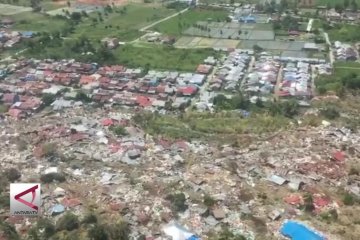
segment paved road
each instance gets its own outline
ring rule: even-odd
[[[188,8],[187,8],[183,10],[174,14],[164,18],[153,23],[140,29],[139,31],[143,32],[149,30],[147,29],[151,28],[156,25],[162,22],[170,19],[179,15],[180,14],[184,13],[190,9]]]

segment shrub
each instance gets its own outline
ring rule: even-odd
[[[349,206],[354,205],[355,201],[354,197],[352,197],[354,196],[348,193],[345,193],[344,197],[343,195],[343,200],[344,204]]]
[[[128,134],[126,130],[121,126],[112,126],[109,128],[115,135],[120,136],[124,136]]]
[[[210,196],[211,195],[205,194],[203,201],[206,206],[209,207],[213,207],[211,206],[215,205],[216,202],[217,201]]]
[[[7,178],[10,182],[13,182],[17,180],[21,177],[21,174],[17,169],[13,168],[9,168],[11,169],[7,169],[5,172],[5,174]]]
[[[242,235],[238,234],[235,234],[230,231],[227,227],[223,227],[221,232],[220,232],[215,235],[209,237],[210,240],[246,240],[246,237]]]
[[[184,193],[178,193],[176,194],[172,194],[167,196],[166,199],[170,201],[172,205],[172,209],[177,212],[182,212],[186,210],[187,209],[187,205],[185,203],[186,199]]]
[[[51,183],[55,181],[60,182],[64,182],[66,180],[64,175],[59,173],[47,173],[49,174],[45,174],[40,177],[41,182],[46,183]]]
[[[20,238],[16,230],[13,226],[6,222],[0,220],[0,236],[4,235],[3,236],[5,240],[6,239],[16,240],[20,239]]]
[[[75,215],[71,213],[67,213],[62,217],[60,218],[56,224],[56,230],[60,231],[64,230],[71,231],[76,229],[79,228],[79,224],[78,217]]]
[[[307,212],[312,212],[314,209],[313,198],[311,194],[305,194],[304,199],[304,210]]]
[[[92,240],[107,240],[109,238],[107,233],[105,227],[101,225],[94,225],[93,227],[88,230],[88,237]]]
[[[53,143],[47,143],[49,144],[44,144],[42,148],[43,152],[45,157],[50,157],[56,155],[57,151],[56,153],[57,148],[55,144]]]
[[[330,106],[328,107],[324,108],[326,109],[321,110],[321,114],[326,118],[332,120],[338,118],[340,115],[339,111],[334,107]]]
[[[18,140],[16,144],[17,146],[17,150],[21,152],[22,151],[26,150],[27,148],[27,142],[23,140]]]
[[[4,113],[7,112],[8,108],[7,106],[0,104],[0,113]]]
[[[89,214],[85,215],[82,221],[82,223],[87,224],[97,223],[97,216],[93,213],[87,213]]]
[[[108,226],[106,230],[110,238],[110,239],[123,240],[128,240],[129,238],[130,230],[129,225],[128,223],[124,221],[121,221],[113,225]]]
[[[39,219],[36,225],[30,229],[28,235],[29,239],[38,240],[46,240],[48,239],[56,233],[55,227],[50,220],[51,219]]]

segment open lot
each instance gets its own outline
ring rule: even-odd
[[[162,22],[153,27],[152,30],[167,34],[169,35],[178,36],[182,35],[182,32],[190,27],[195,23],[199,21],[206,21],[221,22],[225,21],[228,15],[227,11],[219,10],[193,9],[192,9],[183,14],[181,14],[176,17],[172,18],[167,21]]]
[[[17,6],[6,4],[1,4],[0,2],[0,16],[2,15],[7,16],[21,13],[26,12],[32,11],[32,8],[29,7]]]
[[[125,14],[121,14],[115,11],[107,16],[103,16],[103,21],[96,24],[95,25],[91,19],[99,17],[97,13],[90,14],[90,18],[84,20],[77,26],[73,37],[77,37],[82,35],[86,35],[90,39],[96,41],[108,36],[117,37],[121,41],[127,41],[135,39],[143,34],[138,31],[138,30],[143,27],[152,23],[153,22],[175,13],[175,10],[168,9],[163,7],[148,7],[141,5],[127,5]]]
[[[119,12],[125,8],[119,7],[114,8],[112,13],[103,14],[105,13],[95,12],[89,14],[89,17],[82,17],[80,23],[76,25],[73,33],[66,37],[71,38],[77,38],[83,35],[96,42],[97,42],[105,37],[116,37],[121,41],[128,41],[133,40],[141,36],[142,34],[139,29],[152,23],[153,22],[175,13],[175,10],[169,9],[162,7],[149,7],[142,5],[133,4],[126,6],[126,12]],[[53,16],[46,16],[45,14],[30,12],[18,14],[11,16],[16,22],[14,30],[43,31],[51,32],[56,31],[60,31],[68,22],[61,18]],[[88,7],[85,9],[89,9],[92,7]],[[54,10],[58,12],[62,10]],[[99,20],[101,14],[101,22]]]
[[[214,50],[208,49],[195,49],[197,50],[171,48],[162,46],[154,46],[150,48],[136,47],[129,44],[115,50],[115,55],[117,59],[118,63],[124,64],[131,67],[149,67],[155,69],[171,70],[184,71],[194,71],[198,64],[202,63],[208,56],[213,56],[216,54]]]
[[[174,45],[178,48],[235,48],[239,45],[240,41],[239,40],[221,39],[208,38],[200,37],[192,37],[184,36],[179,39]]]

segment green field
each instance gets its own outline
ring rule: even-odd
[[[165,21],[153,27],[153,30],[167,34],[177,36],[181,35],[182,32],[193,25],[195,23],[199,21],[205,21],[209,20],[216,21],[225,21],[228,14],[226,11],[220,10],[192,9],[194,10],[190,10],[167,21]]]
[[[91,14],[89,19],[85,20],[78,25],[73,36],[76,37],[81,35],[85,35],[91,39],[96,40],[100,40],[106,36],[110,36],[117,37],[122,41],[127,41],[132,40],[143,35],[138,30],[143,27],[152,23],[176,12],[173,10],[161,7],[145,7],[141,5],[129,5],[125,8],[127,9],[125,14],[121,14],[116,12],[110,13],[107,17],[105,16],[103,17],[104,21],[99,23],[94,26],[93,22],[90,19],[98,17],[98,14],[96,13]]]
[[[47,31],[45,32],[50,32],[58,30],[58,31],[65,26],[66,26],[67,22],[63,19],[58,18],[54,17],[50,17],[40,13],[29,12],[18,14],[17,14],[10,17],[16,21],[16,25],[15,23],[14,28],[16,30],[23,30],[40,32]]]
[[[41,4],[42,9],[46,11],[52,10],[66,6],[66,1],[64,1],[61,3],[56,3],[52,0],[42,0],[40,4]],[[30,0],[0,0],[0,3],[16,5],[17,6],[21,6],[30,7],[31,5]],[[70,0],[70,3],[75,2]]]
[[[338,24],[340,25],[336,25],[336,27],[325,31],[329,32],[328,33],[331,41],[353,42],[360,41],[360,34],[359,27],[358,25],[340,24],[342,25]]]
[[[99,13],[95,12],[86,17],[82,17],[81,21],[76,25],[73,33],[66,37],[75,39],[83,35],[96,42],[98,42],[105,37],[117,37],[121,41],[128,41],[133,40],[141,36],[143,33],[139,32],[139,29],[153,22],[175,13],[175,10],[169,9],[162,7],[148,7],[140,5],[128,5],[125,12],[119,12],[125,8],[114,8],[112,13],[102,13],[101,16],[102,21],[99,20],[100,16]],[[48,32],[61,31],[68,23],[67,21],[58,17],[52,17],[44,14],[31,12],[27,12],[11,16],[16,22],[14,29],[17,30],[24,30],[41,32],[45,31]]]
[[[198,64],[202,63],[208,56],[217,54],[213,50],[207,49],[199,49],[195,50],[183,49],[176,49],[176,48],[154,45],[151,47],[136,47],[129,44],[115,50],[115,55],[119,63],[132,67],[148,67],[156,69],[172,70],[185,71],[194,71]]]

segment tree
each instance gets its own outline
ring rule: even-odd
[[[33,10],[33,11],[38,12],[42,9],[41,8],[40,4],[41,0],[30,0],[30,5]]]
[[[67,1],[67,5],[70,9],[71,5],[71,2],[69,1]]]
[[[353,12],[357,12],[358,8],[358,4],[356,0],[352,0],[351,3],[351,9]]]
[[[343,4],[345,9],[347,9],[349,7],[350,3],[350,1],[348,0],[344,0],[344,4]]]
[[[71,12],[70,18],[76,23],[80,22],[82,17],[81,13],[79,12],[73,12],[72,14]]]
[[[253,44],[253,49],[255,53],[259,53],[263,51],[263,48],[256,44],[254,46]]]
[[[45,93],[47,94],[43,94],[42,97],[42,101],[45,106],[48,106],[55,101],[56,97],[54,94],[53,94]]]
[[[76,94],[75,99],[75,100],[85,102],[91,102],[91,100],[84,92],[80,91]]]
[[[344,8],[344,7],[341,3],[337,3],[336,5],[335,3],[335,10],[336,12],[341,14],[343,12]]]

